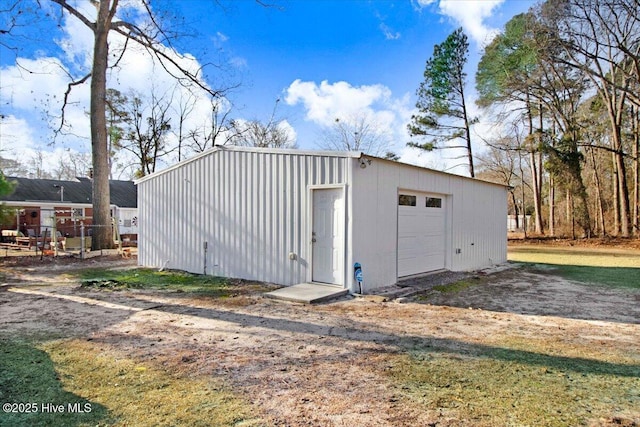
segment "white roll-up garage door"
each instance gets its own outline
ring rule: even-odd
[[[400,191],[398,201],[398,276],[402,277],[436,270],[445,269],[445,249],[446,245],[445,234],[445,215],[446,207],[444,197],[440,195]]]

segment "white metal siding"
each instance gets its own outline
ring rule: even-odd
[[[205,263],[204,243],[208,244],[206,262],[208,274],[264,281],[290,285],[306,281],[311,263],[308,244],[310,236],[308,207],[309,185],[346,184],[350,157],[298,154],[287,152],[217,149],[138,183],[139,211],[139,261],[141,265],[180,269],[203,274]],[[291,252],[297,255],[296,261],[288,259]]]
[[[471,270],[486,267],[506,261],[507,241],[507,231],[504,225],[504,219],[507,215],[506,188],[488,185],[470,180],[462,180],[454,186],[452,221],[454,225],[451,248],[452,256],[451,270],[458,271]],[[456,253],[457,248],[461,251]]]
[[[456,271],[477,269],[506,261],[506,229],[503,224],[506,213],[506,188],[472,179],[374,158],[366,168],[359,168],[357,160],[353,159],[352,204],[353,239],[352,260],[362,264],[366,290],[395,283],[398,277],[397,265],[398,191],[403,190],[441,194],[447,196],[442,200],[445,211],[445,268]],[[454,253],[456,248],[461,250],[459,254]]]

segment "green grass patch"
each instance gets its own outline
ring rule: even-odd
[[[3,405],[3,410],[0,414],[0,426],[85,426],[110,425],[112,420],[106,407],[97,402],[65,389],[56,372],[54,363],[46,352],[27,342],[12,340],[0,340],[0,401]],[[83,414],[77,411],[84,410]],[[87,363],[83,359],[82,364]]]
[[[532,263],[563,265],[585,266],[596,267],[615,267],[640,268],[640,253],[635,250],[619,250],[584,248],[576,247],[570,248],[564,247],[542,246],[530,247],[532,246],[510,246],[508,249],[508,258],[510,261]]]
[[[195,378],[173,375],[165,370],[132,360],[117,353],[103,349],[90,342],[78,340],[51,342],[42,347],[54,362],[61,381],[65,388],[83,396],[87,396],[104,406],[115,417],[117,425],[140,426],[255,426],[262,425],[261,421],[254,416],[255,410],[251,405],[238,397],[223,385],[211,377]]]
[[[555,268],[555,273],[560,275],[565,278],[586,283],[593,283],[623,288],[640,289],[640,269],[636,268],[604,267],[569,266],[559,266]]]
[[[414,351],[398,359],[389,372],[393,379],[400,384],[408,398],[426,410],[452,418],[460,425],[489,426],[504,425],[533,426],[547,426],[590,425],[594,421],[623,416],[632,418],[640,417],[640,365],[625,365],[552,356],[524,351],[505,349],[494,349],[471,354],[431,351]]]
[[[196,293],[218,298],[223,298],[236,295],[240,292],[245,293],[256,290],[260,285],[247,282],[233,282],[226,278],[194,274],[178,271],[158,271],[153,269],[138,268],[125,270],[109,270],[99,269],[83,270],[77,274],[81,281],[81,287],[111,290],[144,289],[165,290],[177,292]]]
[[[569,280],[577,281],[582,283],[602,285],[617,288],[636,289],[640,289],[640,269],[636,268],[610,267],[597,267],[570,265],[532,264],[531,267],[535,270],[541,270],[545,273],[559,276]]]
[[[442,293],[455,293],[460,292],[470,287],[477,285],[481,283],[480,279],[473,278],[469,279],[463,280],[448,284],[432,286],[434,287],[431,289],[438,291]]]
[[[38,345],[14,340],[1,340],[0,345],[0,403],[24,404],[15,407],[16,413],[4,409],[0,414],[0,426],[140,426],[254,426],[263,425],[261,421],[253,415],[255,411],[250,404],[239,398],[215,379],[178,376],[99,348],[95,344],[82,340],[58,341]],[[82,409],[85,413],[72,413],[72,408]],[[52,412],[54,407],[63,412]]]

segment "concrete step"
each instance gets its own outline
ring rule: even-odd
[[[304,283],[296,285],[285,287],[265,294],[266,297],[287,301],[310,304],[322,302],[338,298],[347,294],[348,290],[335,286],[310,283]]]

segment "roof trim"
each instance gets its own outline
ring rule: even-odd
[[[349,158],[353,158],[358,159],[363,157],[391,163],[396,165],[400,165],[414,168],[448,176],[469,180],[473,182],[484,183],[505,188],[510,187],[506,185],[484,180],[451,173],[425,167],[369,155],[359,151],[337,151],[315,150],[286,149],[274,148],[248,147],[236,146],[216,146],[214,147],[162,170],[133,181],[137,185],[179,168],[187,164],[220,151],[245,152],[276,154],[303,155],[314,156],[323,156]]]
[[[386,162],[392,163],[397,165],[401,165],[428,171],[434,173],[463,179],[468,180],[475,182],[493,185],[506,188],[510,188],[510,186],[494,182],[476,178],[472,178],[467,176],[455,174],[448,172],[438,170],[412,164],[392,160],[369,155],[363,153],[362,157],[369,158]]]
[[[349,158],[359,158],[363,156],[363,153],[359,151],[336,151],[314,150],[287,149],[275,148],[249,147],[220,145],[209,149],[190,158],[182,161],[158,172],[153,173],[133,181],[136,185],[179,168],[186,164],[190,163],[220,151],[247,152],[275,154],[305,155],[314,156],[323,156]]]

